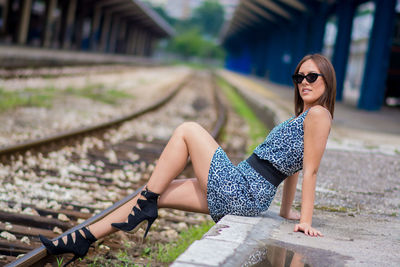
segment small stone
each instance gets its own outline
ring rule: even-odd
[[[162,231],[160,234],[165,237],[171,240],[171,239],[175,239],[178,238],[178,234],[177,231],[176,231],[172,229],[168,229],[170,230]]]
[[[29,207],[25,208],[22,212],[22,214],[33,215],[39,215],[37,211]]]
[[[162,218],[168,215],[168,212],[166,210],[162,209],[161,209],[159,210],[158,211],[158,215],[161,219]]]
[[[23,243],[25,243],[29,245],[31,244],[30,241],[30,240],[27,236],[23,236],[25,237],[22,237],[20,241]]]
[[[83,208],[79,210],[81,211],[79,212],[84,213],[90,213],[90,210],[86,208]]]
[[[102,245],[99,246],[100,249],[110,250],[110,247],[107,246],[102,244]]]
[[[19,259],[23,257],[24,256],[26,255],[24,254],[20,254],[15,258]]]
[[[105,158],[106,156],[108,160],[112,163],[117,163],[118,161],[118,159],[116,153],[112,150],[107,151],[105,154]]]
[[[6,231],[4,231],[0,233],[0,237],[1,237],[9,241],[15,241],[17,240],[16,236]]]
[[[177,224],[177,230],[180,232],[182,232],[188,229],[188,225],[184,222],[181,222]]]
[[[127,156],[131,161],[135,161],[139,159],[140,157],[139,155],[132,152],[128,152],[127,155]]]
[[[62,229],[58,227],[54,227],[53,230],[54,233],[58,234],[62,234],[63,233]]]
[[[5,225],[5,229],[7,230],[11,230],[13,227],[11,223],[10,222],[6,222]]]
[[[66,222],[70,221],[70,219],[64,214],[60,213],[59,215],[58,213],[58,220]]]

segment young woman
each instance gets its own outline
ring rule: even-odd
[[[292,78],[295,86],[295,115],[272,130],[263,143],[256,148],[251,156],[236,166],[232,164],[225,153],[208,132],[196,123],[190,122],[184,123],[176,129],[161,155],[149,180],[141,194],[101,220],[55,241],[51,241],[40,235],[40,239],[50,254],[73,253],[76,258],[85,256],[91,243],[117,230],[129,232],[137,230],[141,224],[147,223],[145,238],[151,225],[158,216],[157,208],[172,208],[209,214],[216,221],[228,214],[247,216],[255,216],[268,209],[279,184],[285,179],[280,214],[283,218],[301,220],[294,226],[294,231],[300,231],[309,236],[322,236],[321,232],[312,227],[312,219],[317,171],[326,146],[334,111],[336,88],[335,70],[327,58],[318,54],[306,55],[299,63]],[[303,168],[301,215],[291,209],[299,173]],[[174,180],[184,168],[190,155],[196,178]]]

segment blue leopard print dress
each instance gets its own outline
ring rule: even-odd
[[[276,193],[277,188],[259,173],[245,160],[241,162],[236,166],[231,162],[220,146],[214,154],[211,162],[208,176],[207,191],[207,198],[209,211],[212,218],[215,222],[219,221],[222,217],[228,214],[243,216],[255,216],[268,209],[272,200]],[[294,116],[273,128],[263,143],[262,143],[253,151],[260,159],[267,160],[277,169],[288,177],[302,169],[304,145],[303,140],[304,135],[303,124],[305,118],[309,110],[308,109],[297,117]]]

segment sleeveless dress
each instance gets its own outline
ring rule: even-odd
[[[273,128],[263,143],[260,144],[254,151],[252,157],[241,162],[236,166],[231,162],[221,147],[218,147],[212,158],[208,175],[207,190],[207,198],[209,211],[213,220],[217,222],[224,216],[228,214],[243,216],[256,216],[268,209],[273,198],[275,196],[278,184],[270,182],[277,178],[270,179],[254,168],[249,159],[256,157],[258,161],[265,161],[273,166],[282,176],[287,177],[292,175],[303,168],[304,138],[303,122],[309,110],[308,109],[297,117],[294,116]]]

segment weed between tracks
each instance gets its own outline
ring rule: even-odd
[[[55,87],[35,88],[26,88],[22,90],[14,91],[7,91],[0,87],[0,112],[1,112],[19,107],[41,107],[48,108],[52,107],[53,102],[55,98],[71,95],[72,96],[83,97],[113,105],[119,104],[117,101],[128,98],[133,98],[134,96],[125,92],[118,90],[106,88],[103,84],[95,84],[91,85],[88,85],[82,88],[69,87],[64,90],[53,88]]]
[[[106,88],[103,84],[94,84],[92,85],[88,85],[82,88],[78,88],[68,87],[65,91],[66,93],[71,95],[85,97],[96,101],[100,101],[109,104],[117,104],[118,100],[126,98],[133,98],[132,95],[119,90],[111,89]]]
[[[53,99],[54,93],[54,88],[48,87],[50,88],[38,89],[26,88],[21,91],[6,91],[0,87],[0,112],[18,107],[26,106],[37,107],[51,107]]]
[[[219,76],[217,79],[217,83],[221,88],[232,106],[237,113],[246,121],[250,128],[249,134],[250,136],[250,144],[247,149],[247,154],[251,154],[258,144],[259,145],[263,141],[266,135],[269,131],[264,124],[260,121],[252,110],[235,90],[231,85],[221,78]]]

